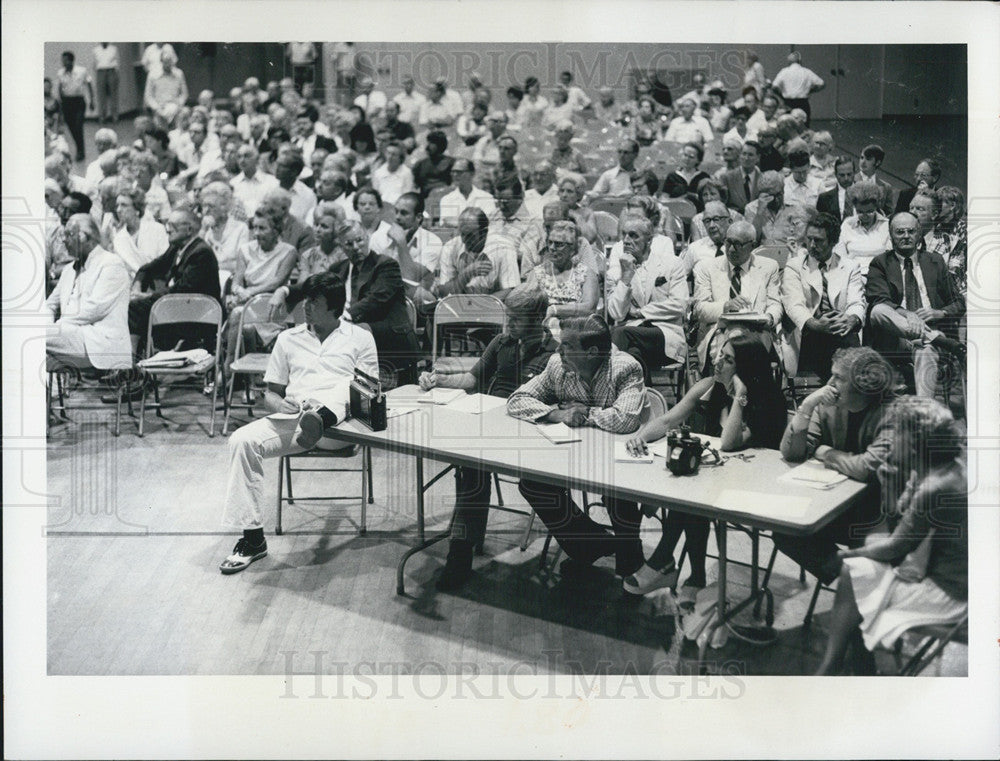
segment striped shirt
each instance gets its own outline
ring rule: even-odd
[[[513,417],[534,421],[539,420],[557,407],[560,402],[580,402],[590,407],[586,424],[614,433],[630,433],[637,430],[644,397],[643,373],[640,364],[630,355],[612,347],[611,354],[595,375],[589,390],[576,373],[565,368],[559,354],[553,354],[543,372],[528,381],[509,397],[506,411]]]

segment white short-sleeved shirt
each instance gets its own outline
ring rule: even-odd
[[[119,66],[119,55],[117,45],[110,44],[106,47],[99,45],[93,49],[93,53],[95,64],[96,70],[111,69],[117,69]]]
[[[384,203],[395,204],[401,195],[414,190],[414,178],[410,168],[403,164],[394,172],[389,171],[387,164],[383,164],[373,171],[372,178],[372,185],[380,194]]]
[[[778,72],[773,81],[772,85],[784,98],[803,99],[808,97],[813,86],[820,87],[824,84],[822,79],[812,71],[804,67],[799,62],[794,62]]]
[[[867,230],[860,225],[858,215],[854,214],[843,221],[839,240],[833,251],[843,258],[852,259],[858,263],[862,275],[866,276],[871,260],[876,256],[892,248],[891,240],[889,232],[889,221],[885,216],[878,214],[872,227]]]
[[[475,207],[480,209],[490,217],[496,210],[495,200],[491,194],[477,187],[473,187],[468,197],[462,195],[458,188],[445,195],[441,199],[439,212],[442,223],[449,224],[457,224],[458,217],[465,208]]]
[[[349,402],[349,387],[356,368],[378,377],[378,359],[374,338],[370,331],[342,320],[337,328],[321,343],[317,335],[305,323],[284,331],[277,338],[264,378],[265,383],[284,385],[286,398],[294,402],[315,400],[334,413],[339,421],[346,419]]]

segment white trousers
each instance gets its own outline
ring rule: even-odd
[[[260,528],[263,524],[263,513],[266,507],[264,489],[264,460],[306,451],[294,443],[293,439],[298,423],[297,419],[274,419],[267,417],[250,423],[236,430],[229,438],[230,467],[223,519],[223,525],[233,528],[244,529]]]
[[[899,345],[899,351],[910,351],[913,355],[915,388],[917,396],[933,398],[936,390],[939,359],[939,351],[930,343],[941,333],[924,325],[920,333],[915,333],[911,328],[905,315],[888,304],[878,304],[872,308],[869,320],[871,326],[897,338]]]

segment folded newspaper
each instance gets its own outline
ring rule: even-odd
[[[211,354],[202,348],[183,351],[171,351],[167,350],[158,352],[153,356],[143,360],[138,363],[140,367],[149,369],[164,368],[180,368],[197,365],[211,358]]]

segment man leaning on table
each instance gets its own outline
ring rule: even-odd
[[[504,300],[508,318],[505,332],[495,337],[487,346],[482,356],[468,373],[445,374],[435,371],[422,373],[418,381],[425,392],[435,387],[456,388],[505,397],[543,371],[557,348],[557,343],[543,324],[549,301],[543,291],[523,283],[507,293]],[[446,564],[436,582],[437,589],[444,591],[455,590],[462,586],[471,574],[474,548],[485,536],[491,493],[490,473],[482,468],[459,465],[456,469],[456,503]]]
[[[563,423],[571,427],[591,426],[613,433],[630,433],[637,430],[644,397],[642,368],[637,360],[613,346],[609,326],[601,316],[593,315],[561,320],[561,343],[558,353],[551,357],[544,371],[527,382],[510,396],[507,405],[508,415],[538,423]],[[614,531],[613,535],[582,512],[572,501],[568,486],[554,486],[525,477],[518,489],[555,537],[569,557],[559,568],[563,576],[578,576],[602,556],[615,555],[617,576],[627,577],[640,568],[644,559],[639,533],[641,518],[638,503],[607,495],[604,500]]]
[[[264,378],[267,388],[263,402],[271,414],[242,427],[233,433],[229,441],[230,464],[223,519],[223,525],[242,529],[243,533],[232,553],[219,565],[222,574],[235,574],[268,554],[263,532],[263,515],[266,505],[263,460],[306,451],[317,444],[324,429],[346,418],[350,384],[356,368],[377,377],[378,359],[374,337],[369,330],[341,319],[346,300],[344,280],[337,274],[325,272],[308,277],[302,287],[307,321],[278,335]]]

